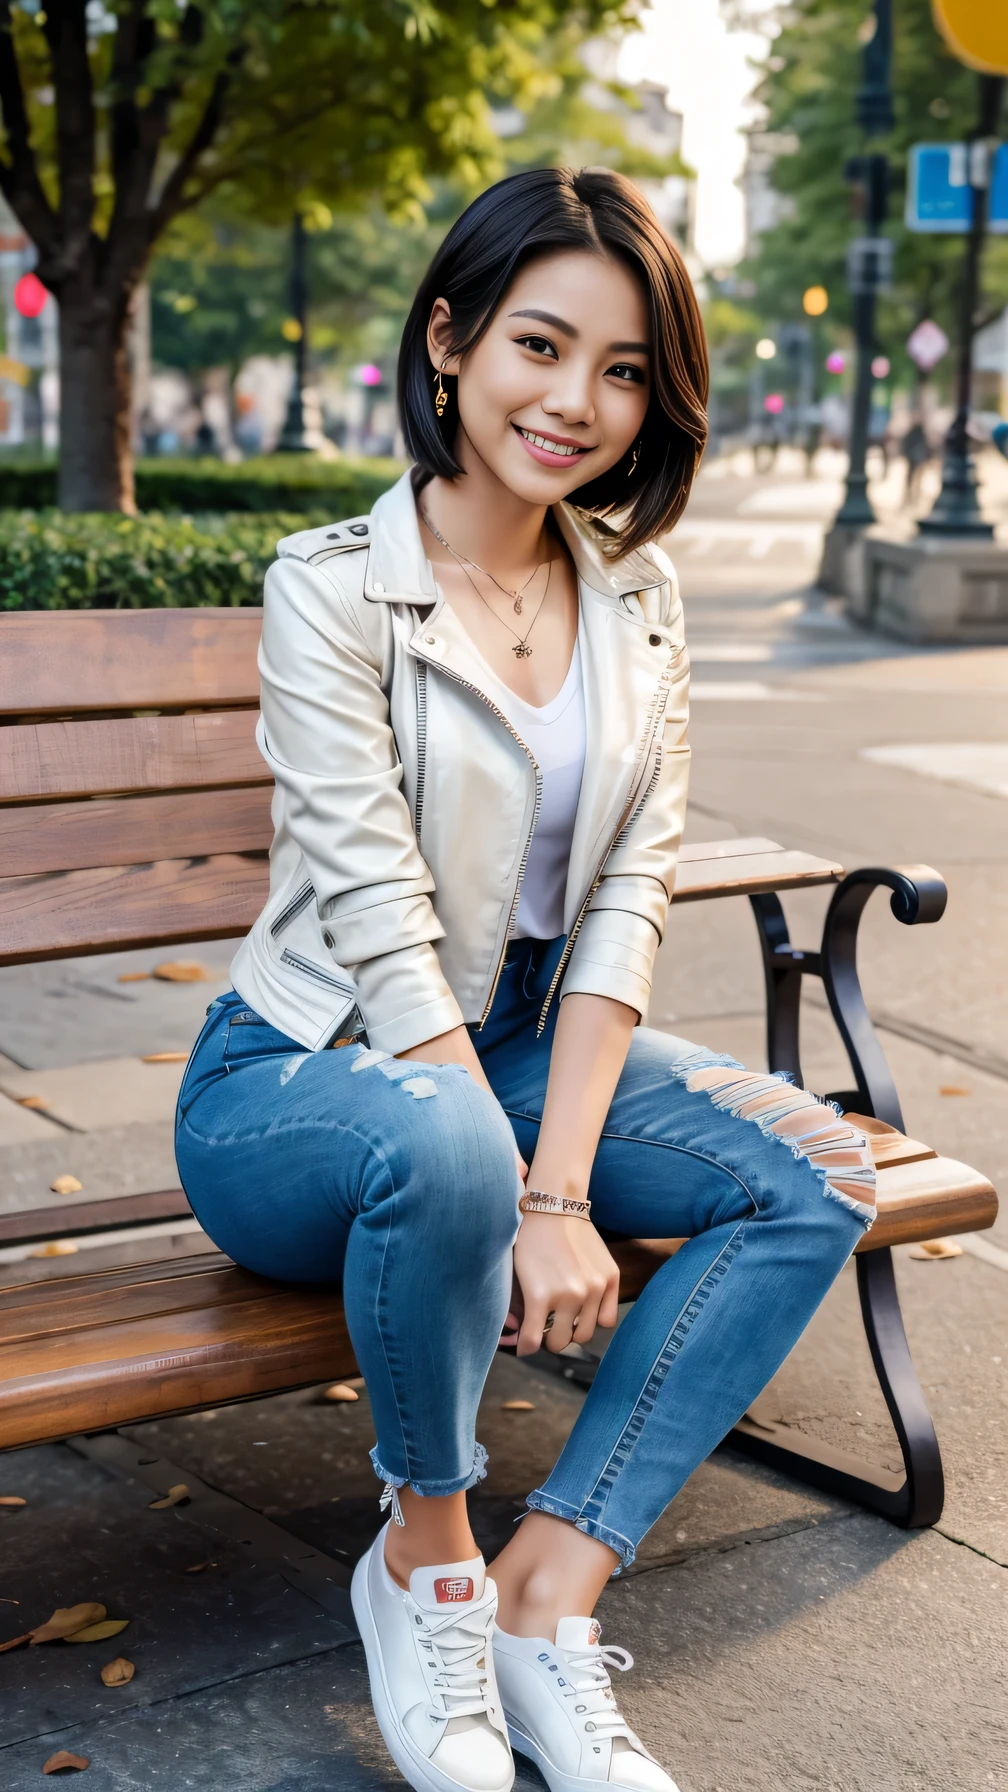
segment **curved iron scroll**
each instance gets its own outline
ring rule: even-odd
[[[875,888],[886,887],[891,891],[890,906],[895,918],[905,925],[930,924],[940,920],[946,906],[947,888],[938,873],[926,865],[901,868],[862,868],[846,876],[834,892],[825,920],[820,951],[821,975],[829,1005],[855,1074],[858,1096],[864,1111],[904,1132],[904,1123],[895,1085],[869,1014],[858,979],[856,959],[858,927],[865,907]]]

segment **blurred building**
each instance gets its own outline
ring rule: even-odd
[[[794,153],[798,146],[798,139],[792,133],[774,132],[757,128],[746,132],[747,144],[745,162],[737,183],[743,195],[744,209],[744,258],[749,259],[757,253],[760,236],[794,214],[794,203],[790,196],[780,193],[772,184],[772,171],[779,157]]]
[[[0,317],[3,329],[3,351],[0,355],[0,446],[18,446],[26,442],[39,442],[52,449],[58,444],[59,384],[58,305],[50,294],[37,317],[24,317],[17,309],[14,294],[20,278],[33,270],[37,259],[36,249],[5,202],[0,198]]]
[[[615,114],[628,144],[657,158],[681,158],[683,115],[668,105],[668,87],[648,79],[631,85],[621,84],[633,98],[626,100],[609,85],[618,81],[617,66],[622,40],[595,39],[580,51],[590,75],[582,91],[584,100],[599,111]],[[693,256],[696,178],[686,170],[663,177],[634,176],[635,182],[645,194],[664,228],[675,238],[688,258]]]

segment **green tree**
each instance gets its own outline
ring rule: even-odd
[[[340,204],[377,195],[395,216],[419,218],[434,175],[474,185],[500,171],[502,149],[492,126],[491,104],[529,106],[553,90],[584,36],[632,22],[632,0],[296,0],[104,0],[0,0],[0,190],[36,245],[39,276],[59,300],[62,395],[60,497],[66,509],[132,509],[133,501],[125,337],[131,301],[157,243],[173,220],[220,192],[248,215],[281,223],[297,203]]]
[[[856,196],[843,178],[844,161],[864,147],[855,121],[854,98],[861,79],[861,32],[870,16],[866,0],[797,0],[778,10],[779,35],[772,39],[755,94],[766,110],[765,128],[794,138],[794,152],[779,156],[772,171],[773,186],[791,201],[791,215],[760,237],[758,254],[738,270],[756,288],[752,303],[767,320],[800,320],[802,292],[812,284],[824,284],[830,295],[829,319],[846,325],[851,317],[845,269],[847,244],[855,229]],[[893,182],[887,231],[895,243],[894,284],[879,306],[879,335],[895,361],[903,355],[902,344],[917,321],[930,314],[953,335],[964,239],[911,233],[903,224],[908,149],[919,141],[961,140],[977,119],[977,76],[953,58],[933,25],[930,0],[897,0],[893,10],[894,34],[892,76],[895,122],[891,135],[877,143],[891,158]],[[985,262],[986,298],[993,315],[1008,301],[1008,241],[991,238]],[[749,12],[745,0],[728,7],[741,23]]]
[[[154,356],[160,363],[181,368],[196,380],[211,367],[226,366],[233,377],[246,355],[283,351],[288,310],[289,231],[276,226],[237,221],[229,194],[178,220],[167,233],[152,263],[151,278]],[[458,181],[440,179],[420,212],[390,216],[378,205],[333,215],[320,204],[307,210],[311,348],[314,358],[348,361],[387,360],[394,355],[415,289],[439,241],[471,196]],[[503,173],[543,164],[607,165],[639,178],[691,173],[677,153],[659,156],[628,141],[625,127],[636,107],[635,95],[617,84],[586,89],[584,65],[574,56],[555,68],[552,88],[532,103],[527,113],[496,117]]]

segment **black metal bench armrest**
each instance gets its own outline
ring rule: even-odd
[[[835,889],[825,920],[819,956],[820,973],[832,1015],[842,1038],[856,1078],[858,1107],[902,1131],[906,1131],[895,1085],[861,990],[856,963],[858,928],[868,900],[879,886],[891,890],[890,907],[894,917],[904,925],[932,924],[942,918],[947,902],[947,887],[938,873],[928,866],[866,867],[850,872]]]

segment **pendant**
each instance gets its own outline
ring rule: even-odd
[[[527,657],[531,657],[533,651],[526,641],[522,641],[512,648],[513,652],[518,660]]]
[[[516,615],[521,615],[523,608],[523,595],[519,593],[514,596],[513,610]]]

